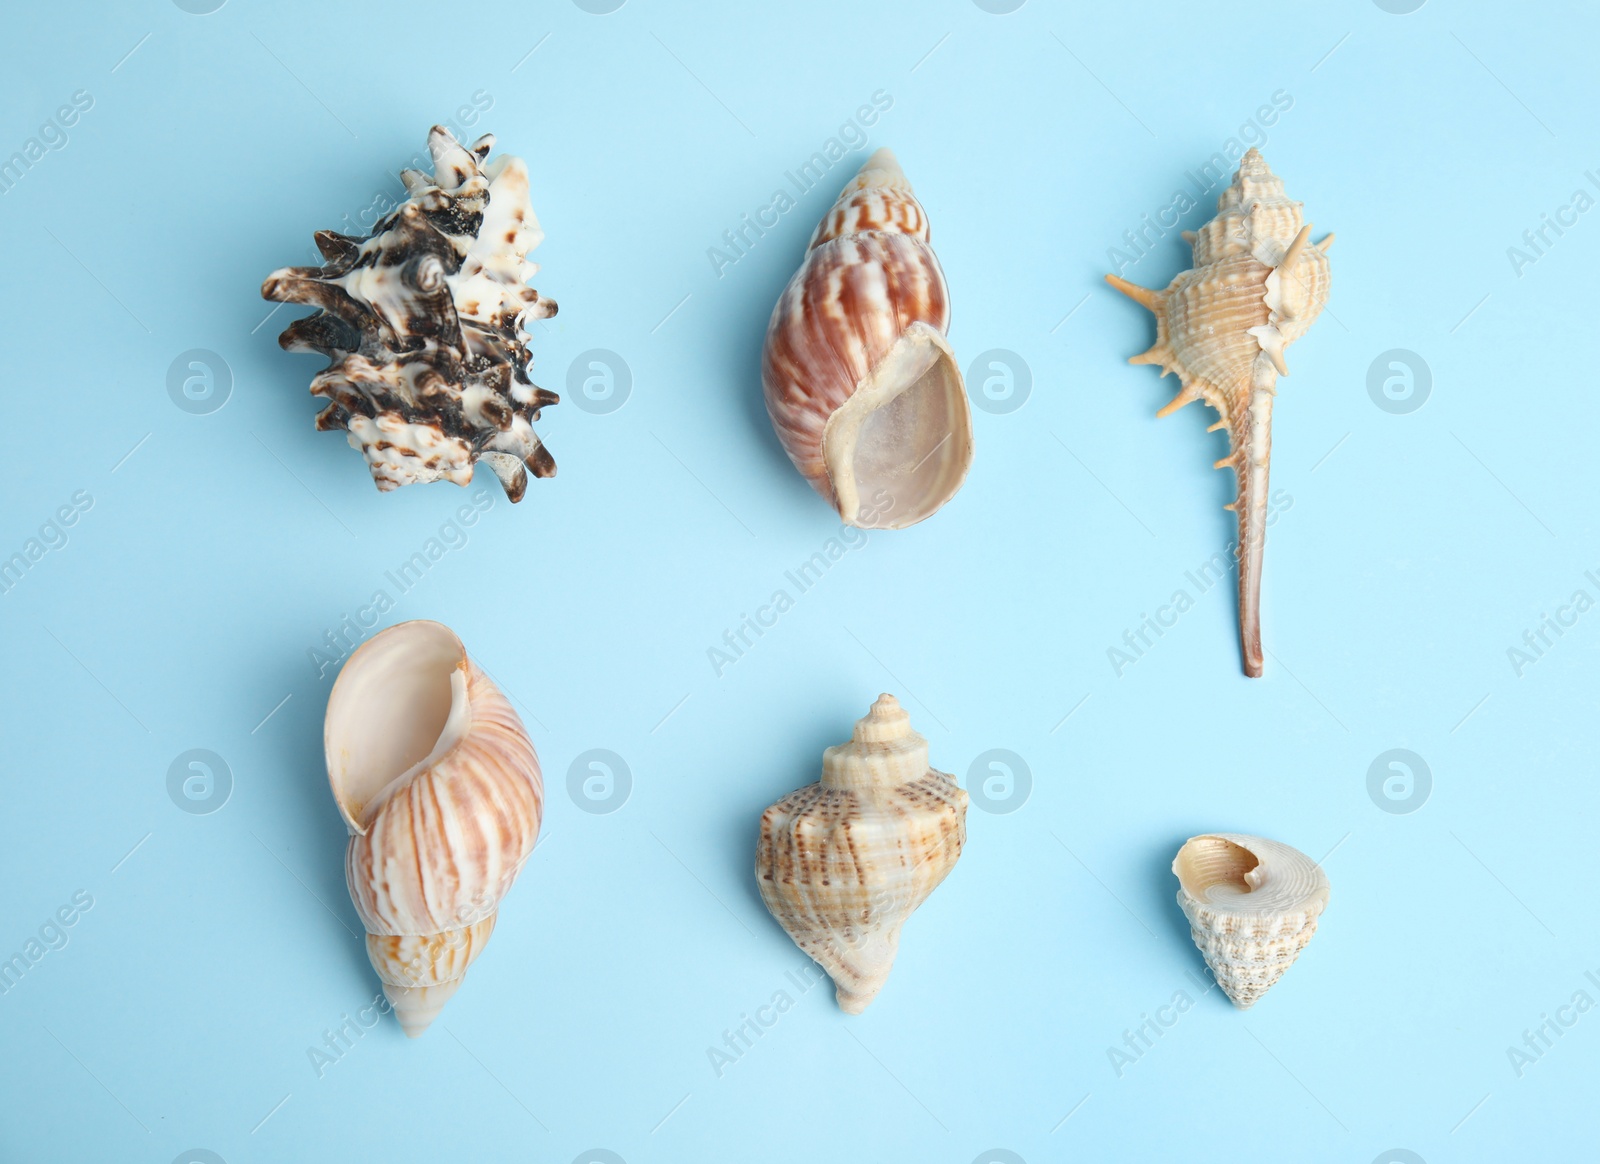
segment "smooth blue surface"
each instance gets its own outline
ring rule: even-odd
[[[1592,1158],[1600,1013],[1584,1013],[1520,1073],[1507,1051],[1600,976],[1594,868],[1600,613],[1585,614],[1520,669],[1507,652],[1581,590],[1600,600],[1593,336],[1600,213],[1584,213],[1523,264],[1506,251],[1600,180],[1592,8],[1431,2],[1407,15],[1373,5],[1046,4],[995,15],[970,2],[774,5],[633,0],[607,16],[561,2],[464,6],[235,1],[206,16],[145,0],[8,9],[0,158],[25,144],[80,89],[93,105],[0,199],[7,447],[0,553],[13,554],[81,492],[73,526],[1,598],[5,759],[0,835],[0,957],[22,951],[63,906],[75,922],[0,1000],[0,1160],[290,1161],[369,1159],[686,1161],[1483,1160]],[[535,337],[536,380],[564,396],[539,427],[561,468],[512,507],[492,479],[379,494],[340,435],[313,432],[312,359],[280,352],[261,277],[309,258],[311,235],[399,193],[394,173],[460,108],[528,161],[546,239],[536,286],[562,309]],[[343,832],[321,765],[321,718],[332,679],[308,652],[383,589],[401,618],[447,621],[518,703],[547,768],[546,833],[461,992],[419,1043],[386,1018],[319,1074],[307,1052],[377,992],[342,879]],[[893,145],[927,209],[953,296],[956,352],[1016,352],[1033,380],[1020,410],[975,413],[977,456],[965,490],[927,524],[865,539],[802,596],[784,578],[840,530],[785,460],[763,414],[757,366],[766,317],[816,221],[868,147]],[[1157,422],[1173,381],[1123,363],[1152,338],[1150,317],[1101,283],[1113,249],[1281,91],[1264,153],[1321,230],[1336,229],[1332,300],[1280,383],[1265,590],[1266,678],[1241,677],[1229,582],[1200,593],[1187,576],[1232,536],[1222,441],[1198,406]],[[1032,792],[1014,813],[972,811],[962,864],[909,925],[889,987],[861,1018],[792,979],[808,963],[762,908],[750,870],[759,810],[805,781],[880,690],[901,695],[940,767],[960,775],[996,747],[1024,758]],[[1167,866],[1185,836],[1217,829],[1264,833],[1326,860],[1333,902],[1307,954],[1251,1013],[1205,992]],[[720,275],[708,253],[879,90],[892,101],[858,150]],[[1394,415],[1368,396],[1368,366],[1391,348],[1416,353],[1432,372],[1426,404]],[[220,754],[234,784],[220,812],[181,812],[167,770],[191,748]],[[632,793],[616,812],[579,811],[568,768],[596,747],[625,759]],[[175,406],[168,369],[191,348],[225,360],[232,395],[209,415]],[[577,408],[568,367],[593,348],[622,357],[632,395],[610,415]],[[1432,795],[1412,813],[1368,792],[1369,765],[1395,747],[1426,759]],[[707,651],[783,587],[795,605],[720,676]],[[782,990],[795,1005],[720,1076],[707,1051]],[[1183,589],[1194,604],[1131,666],[1107,653]],[[1130,1066],[1109,1052],[1182,991],[1194,1004]],[[1158,287],[1189,262],[1174,229],[1124,273]],[[385,575],[436,535],[455,544],[409,592]],[[481,491],[476,525],[439,531]]]

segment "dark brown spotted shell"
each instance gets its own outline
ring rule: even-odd
[[[553,476],[556,465],[531,426],[543,407],[560,399],[528,380],[531,321],[554,316],[558,307],[525,284],[538,268],[525,257],[543,237],[529,200],[527,170],[521,159],[503,154],[484,165],[495,138],[486,134],[466,149],[442,126],[433,126],[428,143],[436,172],[403,171],[408,197],[364,238],[319,230],[314,239],[326,262],[322,267],[291,267],[272,272],[261,288],[266,300],[314,305],[321,310],[288,326],[279,339],[284,350],[320,352],[331,364],[312,379],[311,392],[331,401],[317,418],[318,429],[346,429],[352,446],[363,452],[379,490],[442,479],[466,486],[480,460],[496,473],[513,503],[523,498],[529,469],[537,477]]]

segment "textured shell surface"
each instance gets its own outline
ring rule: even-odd
[[[1279,842],[1241,834],[1207,834],[1191,838],[1182,847],[1171,866],[1181,885],[1176,898],[1191,926],[1192,937],[1220,986],[1238,1008],[1247,1009],[1275,984],[1310,941],[1329,899],[1330,887],[1322,868],[1303,853]]]
[[[929,768],[927,741],[910,729],[909,718],[892,695],[883,694],[856,725],[851,741],[824,752],[822,780],[786,795],[762,814],[755,873],[764,904],[803,952],[821,964],[835,982],[838,1004],[848,1013],[861,1013],[880,991],[894,963],[903,924],[953,869],[964,845],[968,797],[950,775]]]
[[[1195,400],[1203,400],[1220,414],[1214,426],[1227,432],[1230,452],[1214,466],[1234,469],[1237,489],[1232,508],[1238,515],[1239,608],[1242,661],[1247,676],[1259,677],[1263,668],[1259,594],[1267,516],[1272,411],[1278,375],[1288,373],[1283,351],[1309,329],[1326,302],[1330,281],[1327,252],[1334,235],[1310,244],[1311,225],[1302,221],[1302,203],[1291,200],[1258,151],[1252,148],[1244,156],[1230,186],[1219,196],[1217,214],[1197,231],[1184,233],[1193,246],[1193,267],[1175,277],[1164,291],[1148,290],[1109,274],[1106,280],[1156,314],[1157,342],[1129,363],[1155,365],[1178,376],[1181,390],[1156,414],[1162,417]]]
[[[419,1035],[454,991],[490,936],[499,905],[535,846],[542,814],[544,786],[535,750],[513,708],[449,629],[436,622],[412,621],[389,628],[363,643],[344,665],[330,695],[325,725],[325,749],[331,789],[351,835],[346,854],[346,883],[366,931],[369,958],[407,1035]]]
[[[466,486],[481,460],[500,478],[512,502],[523,498],[529,471],[540,478],[555,474],[555,463],[531,427],[543,408],[559,398],[529,381],[529,326],[556,313],[557,305],[525,284],[539,268],[525,257],[544,237],[529,200],[527,168],[521,159],[503,154],[486,161],[496,139],[487,134],[465,148],[442,126],[433,126],[428,141],[435,172],[402,171],[408,197],[364,238],[320,230],[314,237],[325,265],[277,269],[264,282],[261,295],[268,300],[317,306],[319,311],[290,325],[279,337],[284,350],[321,352],[331,363],[311,380],[311,393],[331,401],[316,419],[319,430],[347,429],[349,444],[363,453],[379,490],[442,479]]]
[[[929,242],[929,221],[892,153],[881,148],[866,161],[813,233],[805,259],[776,304],[764,345],[762,379],[767,409],[781,444],[800,473],[850,524],[865,528],[903,528],[927,518],[954,496],[964,480],[974,452],[970,412],[961,372],[945,336],[950,318],[947,282]]]

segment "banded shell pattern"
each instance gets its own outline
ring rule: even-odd
[[[805,259],[776,304],[766,335],[762,371],[765,402],[780,442],[800,473],[839,513],[845,523],[863,528],[905,528],[933,514],[961,488],[973,454],[971,416],[961,372],[945,336],[949,323],[949,301],[944,274],[930,246],[928,219],[891,151],[880,148],[866,162],[813,233]]]
[[[968,796],[948,774],[929,769],[927,740],[910,729],[909,717],[892,695],[882,694],[855,726],[851,741],[825,750],[821,780],[787,795],[766,810],[761,820],[756,863],[757,884],[768,909],[803,951],[823,966],[835,983],[838,1003],[846,1013],[860,1014],[881,990],[893,965],[903,924],[952,870],[963,849]]]
[[[437,622],[411,621],[384,630],[360,646],[343,666],[330,696],[325,723],[326,759],[334,797],[351,835],[346,854],[347,887],[367,933],[367,952],[406,1035],[419,1036],[453,994],[492,933],[499,905],[535,846],[542,812],[543,786],[537,756],[518,716],[494,683],[470,660],[456,634]]]

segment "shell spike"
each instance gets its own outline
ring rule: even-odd
[[[1191,388],[1185,387],[1166,404],[1156,412],[1157,419],[1170,415],[1190,403],[1201,399],[1200,394]]]
[[[1106,282],[1130,298],[1158,314],[1165,310],[1165,293],[1145,288],[1127,281],[1113,274],[1107,274],[1105,278]]]

